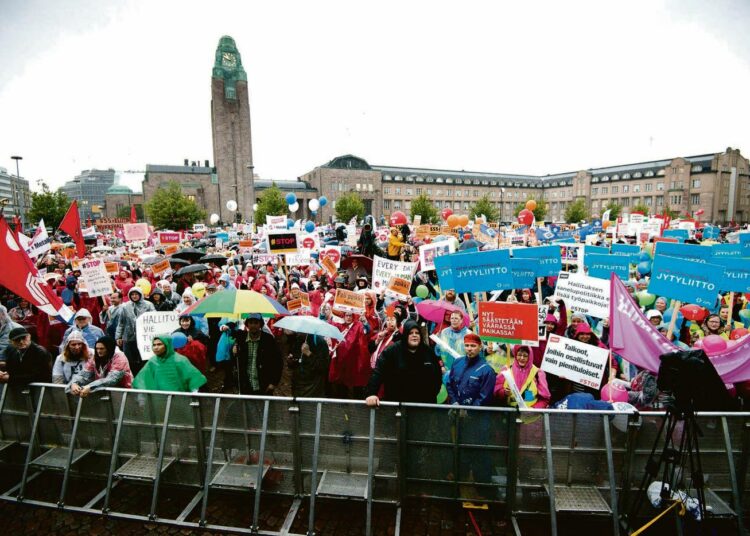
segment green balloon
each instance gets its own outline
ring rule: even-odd
[[[657,296],[649,293],[645,291],[641,291],[637,293],[637,297],[639,305],[646,307],[654,303]]]
[[[444,384],[443,384],[437,396],[436,400],[438,404],[442,404],[443,403],[447,400],[448,396],[447,390]]]
[[[429,291],[427,287],[424,285],[418,285],[416,289],[416,294],[419,298],[424,299],[429,295]]]

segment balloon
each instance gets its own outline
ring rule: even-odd
[[[534,218],[533,212],[527,209],[522,209],[518,215],[517,220],[519,224],[528,226],[532,225]]]
[[[730,336],[730,340],[736,341],[750,334],[750,330],[746,328],[737,328],[733,330],[732,329]]]
[[[294,225],[294,221],[288,218],[287,219],[287,229],[289,229],[293,227]]]
[[[602,228],[606,230],[611,224],[612,222],[608,220],[602,222]]]
[[[441,212],[441,216],[443,220],[447,220],[449,216],[450,216],[454,213],[453,212],[450,208],[443,208]]]
[[[429,294],[429,289],[424,285],[418,285],[416,289],[416,294],[419,298],[426,299]]]
[[[322,207],[327,205],[328,201],[326,197],[325,196],[321,196],[319,199],[319,206]]]
[[[314,213],[318,210],[320,206],[320,202],[316,199],[312,199],[308,201],[308,207],[310,211]]]
[[[651,263],[647,261],[642,261],[644,262],[639,262],[637,266],[637,270],[640,275],[646,275],[650,273],[651,271]]]
[[[469,219],[467,215],[462,215],[458,217],[459,221],[458,222],[461,227],[465,227],[468,226],[469,222]]]
[[[174,350],[184,347],[188,344],[188,340],[185,334],[181,332],[177,332],[172,334],[171,337]]]
[[[257,211],[258,209],[258,204],[256,203],[257,204],[253,204],[252,209],[253,211]]]
[[[447,217],[446,221],[447,225],[451,228],[457,227],[459,225],[458,223],[458,219],[459,219],[457,215],[452,214]]]
[[[741,309],[738,314],[740,318],[741,318],[745,328],[749,328],[750,330],[750,309]]]
[[[297,199],[296,195],[292,192],[291,192],[287,194],[285,199],[286,199],[287,204],[291,205],[295,203],[296,203]]]
[[[721,352],[727,348],[727,341],[722,337],[718,335],[709,335],[703,338],[703,347],[705,351],[709,355],[715,354]]]
[[[307,221],[305,225],[305,229],[308,233],[312,233],[315,229],[315,223],[311,221]]]
[[[624,402],[628,402],[628,394],[626,390],[622,387],[616,384],[608,383],[601,389],[601,400],[605,401]]]
[[[701,323],[707,314],[707,310],[697,305],[689,304],[678,309],[685,319],[693,321]]]
[[[143,292],[144,296],[148,296],[150,293],[152,288],[151,284],[149,280],[144,278],[140,278],[135,282],[135,286],[139,288]]]
[[[291,213],[295,213],[299,208],[299,204],[300,203],[296,202],[292,204],[290,204],[288,208]]]
[[[427,244],[431,243],[431,237],[427,236],[423,240],[425,244]]]
[[[636,297],[640,306],[646,307],[654,303],[656,299],[656,295],[647,293],[646,291],[640,291],[636,293]]]
[[[206,292],[206,284],[202,282],[197,282],[192,285],[191,290],[196,299],[200,299],[203,298]]]
[[[525,207],[526,209],[530,211],[534,211],[537,207],[537,203],[535,200],[531,199],[526,202]]]
[[[695,215],[699,216],[704,214],[704,209],[700,209],[695,212]]]
[[[390,226],[399,226],[407,223],[407,217],[402,211],[396,211],[391,214],[390,219]]]
[[[229,200],[226,204],[226,208],[231,211],[236,211],[238,207],[237,202],[233,200]]]
[[[639,263],[642,262],[648,262],[650,263],[652,259],[649,253],[645,251],[643,251],[639,254],[638,259]]]
[[[220,219],[218,214],[214,213],[210,215],[210,220],[209,220],[212,225],[215,225],[219,220]]]

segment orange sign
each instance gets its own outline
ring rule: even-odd
[[[394,295],[398,297],[408,299],[411,286],[411,281],[403,278],[392,276],[389,280],[386,287],[386,293]]]
[[[253,246],[253,242],[250,238],[246,240],[240,240],[239,243],[239,247],[242,248],[252,248]]]
[[[178,247],[177,245],[170,245],[165,248],[165,255],[171,255],[177,252],[179,248]]]
[[[311,309],[311,306],[309,298],[309,294],[307,293],[300,292],[299,294],[302,307],[309,310]]]
[[[357,314],[362,314],[365,310],[365,294],[342,289],[337,289],[333,305],[334,309]]]
[[[287,301],[286,307],[289,312],[294,313],[295,313],[301,310],[302,306],[301,301],[300,299],[292,299]]]
[[[119,273],[119,264],[115,262],[106,262],[105,265],[106,271],[109,273],[115,273],[115,274]]]
[[[169,269],[170,269],[170,265],[169,260],[165,259],[163,260],[158,262],[152,265],[152,270],[154,274],[160,274],[164,272]]]
[[[336,264],[328,257],[323,257],[321,263],[324,269],[328,272],[331,277],[336,277],[337,271]]]

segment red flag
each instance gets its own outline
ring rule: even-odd
[[[72,316],[72,311],[65,307],[61,300],[40,276],[38,271],[24,250],[19,245],[14,234],[4,219],[0,217],[0,256],[3,260],[3,270],[0,270],[0,284],[49,315],[62,315],[67,322]]]
[[[135,205],[133,204],[131,204],[130,221],[130,223],[137,223],[137,218]]]
[[[59,229],[65,232],[72,237],[76,245],[76,250],[78,258],[84,258],[86,251],[81,227],[81,223],[76,200],[73,200],[65,216],[59,225]]]

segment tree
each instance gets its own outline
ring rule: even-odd
[[[617,219],[621,213],[622,209],[622,205],[611,201],[605,206],[605,212],[610,209],[609,219],[613,221]]]
[[[116,217],[121,218],[130,218],[131,213],[131,209],[130,205],[126,206],[123,206],[118,209]],[[143,205],[139,204],[135,205],[136,212],[136,216],[139,221],[145,221]]]
[[[266,216],[272,216],[287,215],[288,211],[288,205],[284,195],[274,182],[271,187],[263,191],[258,200],[258,208],[255,212],[254,220],[256,224],[263,225],[266,221]]]
[[[197,222],[205,220],[206,212],[197,207],[195,203],[182,193],[181,187],[177,181],[169,181],[166,185],[158,188],[151,199],[145,205],[145,212],[156,229],[187,229]]]
[[[565,211],[565,219],[567,223],[578,223],[584,220],[588,219],[589,215],[586,207],[584,199],[578,199],[578,200],[568,205]]]
[[[31,195],[31,207],[27,214],[27,220],[30,224],[34,224],[38,223],[40,219],[44,219],[45,226],[50,227],[54,230],[56,230],[70,206],[71,201],[66,194],[59,189],[52,193],[46,183],[42,182],[42,193],[33,192]]]
[[[362,199],[358,193],[353,192],[346,193],[335,201],[335,214],[338,221],[347,222],[356,216],[358,220],[364,217],[365,208]]]
[[[647,205],[638,203],[640,204],[638,204],[634,205],[631,210],[631,214],[634,213],[639,212],[646,216],[648,216],[650,211],[650,209]]]
[[[681,211],[679,210],[675,210],[668,207],[666,207],[662,212],[662,213],[667,215],[670,219],[675,219],[679,217],[681,213]]]
[[[472,205],[469,212],[469,218],[475,219],[481,215],[485,216],[487,222],[495,222],[499,220],[500,212],[491,202],[488,195],[486,194],[478,199],[477,202]]]
[[[546,215],[547,209],[547,204],[542,201],[537,201],[537,206],[533,211],[536,221],[543,221]],[[525,209],[526,201],[524,201],[516,205],[514,209],[514,216],[517,217],[521,210]]]
[[[413,200],[411,204],[410,215],[411,213],[412,222],[416,215],[421,215],[421,220],[422,224],[433,223],[439,223],[439,218],[438,211],[432,203],[427,195],[423,193]]]

